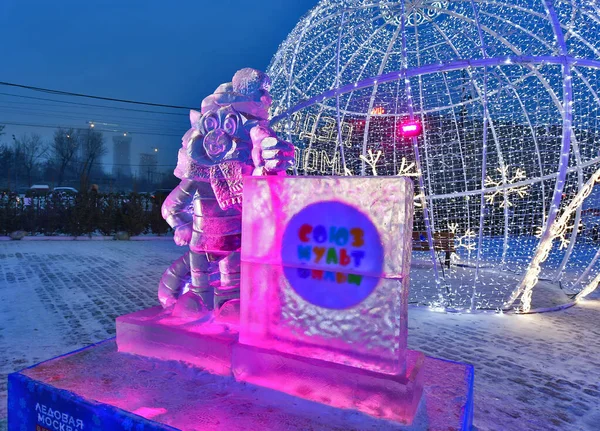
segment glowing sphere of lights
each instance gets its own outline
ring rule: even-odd
[[[600,220],[591,216],[600,205],[600,8],[594,0],[524,0],[498,1],[474,0],[323,0],[301,20],[276,52],[268,71],[272,79],[272,125],[297,146],[295,174],[301,175],[406,175],[414,178],[417,191],[415,227],[435,250],[414,252],[410,294],[415,302],[448,309],[517,309],[528,312],[533,306],[551,306],[590,294],[600,282]],[[451,234],[454,244],[453,265],[444,267],[439,237]],[[415,136],[403,132],[406,124],[417,124],[423,131]]]

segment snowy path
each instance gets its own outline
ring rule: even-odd
[[[468,315],[434,313],[424,309],[410,309],[409,347],[437,357],[473,363],[476,371],[475,390],[475,423],[479,430],[600,430],[600,294],[576,307],[556,313],[521,316],[486,314]],[[131,242],[0,242],[0,431],[5,430],[6,406],[6,374],[114,335],[114,320],[116,316],[156,304],[156,284],[163,270],[184,251],[168,241]]]

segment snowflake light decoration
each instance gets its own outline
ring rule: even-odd
[[[414,162],[407,162],[406,158],[404,157],[403,157],[400,164],[397,175],[400,176],[414,177],[418,177],[420,175],[419,173],[415,171],[415,166],[416,166]]]
[[[381,157],[382,153],[382,151],[381,150],[377,151],[378,152],[374,154],[372,150],[370,148],[368,151],[368,157],[363,155],[361,155],[358,157],[371,167],[373,176],[377,176],[377,163]]]
[[[508,178],[510,165],[495,169],[500,173],[501,178],[496,180],[489,176],[486,177],[485,182],[486,188],[494,190],[486,195],[486,204],[493,205],[497,197],[504,195],[505,197],[500,204],[501,208],[513,206],[509,199],[510,195],[516,195],[520,198],[524,198],[527,194],[528,185],[510,186],[503,190],[503,184],[511,185],[523,180],[527,177],[525,171],[519,168],[515,169],[512,177]]]
[[[600,242],[591,229],[579,229],[585,211],[600,207],[590,194],[576,206],[572,205],[600,167],[600,8],[594,0],[437,1],[433,0],[323,0],[297,24],[274,56],[268,71],[272,79],[272,126],[298,147],[296,175],[402,175],[411,177],[415,184],[415,230],[427,233],[428,240],[442,234],[453,234],[455,253],[462,263],[441,271],[435,252],[415,252],[432,267],[418,276],[430,281],[410,291],[412,301],[438,308],[514,310],[525,311],[535,308],[531,293],[541,277],[561,294],[558,282],[584,299],[600,281]],[[408,121],[416,121],[424,127],[419,137],[404,137],[399,129]],[[569,209],[567,221],[562,215]]]
[[[570,242],[570,236],[573,232],[575,228],[575,224],[564,224],[560,230],[560,231],[556,233],[556,238],[559,242],[559,246],[560,250],[565,249],[569,246]],[[544,227],[539,227],[537,228],[535,236],[537,238],[542,238],[544,231]],[[577,232],[582,232],[583,226],[580,221],[577,228]]]
[[[474,251],[476,248],[476,244],[474,241],[477,235],[473,230],[469,228],[464,231],[462,235],[459,232],[459,227],[458,223],[448,223],[448,231],[454,234],[455,243],[456,249],[463,248],[469,251]]]

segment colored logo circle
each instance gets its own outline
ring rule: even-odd
[[[374,225],[366,215],[351,205],[337,201],[325,201],[309,205],[292,217],[284,232],[281,251],[284,273],[292,288],[305,300],[316,306],[333,309],[345,309],[355,306],[363,301],[373,292],[379,281],[383,264],[383,248],[380,237]]]

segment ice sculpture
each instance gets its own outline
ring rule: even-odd
[[[225,302],[239,297],[242,193],[244,175],[285,175],[285,170],[293,164],[294,149],[292,145],[278,139],[268,125],[268,109],[271,103],[269,92],[270,78],[263,73],[247,67],[237,72],[230,83],[220,85],[213,94],[203,100],[200,112],[190,111],[191,127],[183,137],[175,174],[181,181],[165,200],[161,214],[175,231],[175,242],[181,246],[189,245],[189,251],[166,270],[159,284],[159,299],[164,308],[173,307],[173,314],[180,316],[209,316],[208,311],[221,307]]]

